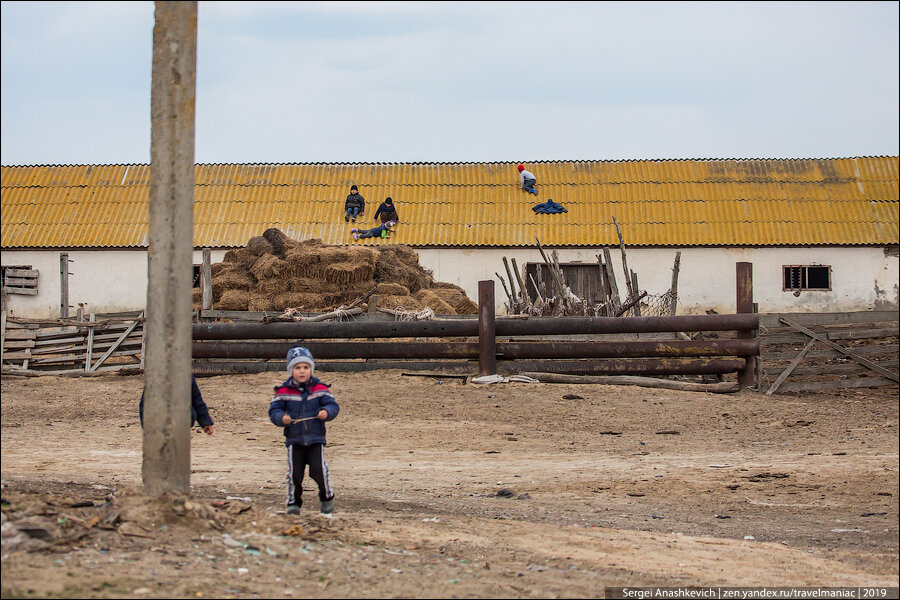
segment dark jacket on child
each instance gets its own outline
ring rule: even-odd
[[[387,204],[386,202],[382,202],[373,216],[375,220],[381,215],[383,223],[390,220],[396,221],[395,222],[399,220],[397,213],[395,204]]]
[[[290,376],[283,384],[275,387],[275,395],[269,406],[269,417],[273,424],[284,428],[285,445],[299,444],[307,446],[317,443],[326,444],[326,429],[323,421],[315,418],[320,410],[324,409],[328,414],[327,420],[333,420],[338,415],[339,406],[332,395],[328,386],[313,376],[304,384],[297,384]],[[282,418],[286,413],[293,419],[309,419],[295,424],[284,425]]]
[[[191,428],[196,424],[202,427],[213,425],[213,421],[210,416],[208,409],[204,401],[194,376],[192,374],[191,379]],[[139,416],[142,428],[143,426],[144,392],[142,394],[139,405]]]
[[[359,208],[360,212],[364,212],[365,205],[365,201],[363,197],[357,192],[353,192],[346,197],[344,210],[352,208]]]

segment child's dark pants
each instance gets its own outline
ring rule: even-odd
[[[324,444],[319,443],[306,446],[298,444],[293,444],[288,447],[287,500],[286,505],[302,506],[302,486],[305,468],[309,464],[309,475],[319,486],[319,499],[324,502],[333,498],[334,494],[331,486],[328,467],[324,457]]]

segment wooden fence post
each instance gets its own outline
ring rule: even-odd
[[[69,298],[69,291],[68,278],[69,274],[68,267],[69,260],[67,252],[60,252],[60,276],[61,280],[60,295],[60,318],[64,319],[68,318]]]
[[[202,253],[201,278],[202,297],[201,310],[212,310],[212,296],[211,273],[211,248],[203,248]]]
[[[490,280],[478,281],[478,301],[479,307],[478,316],[479,358],[480,376],[496,374],[496,349],[495,324],[494,282]]]
[[[752,273],[752,262],[736,262],[736,313],[754,313]],[[738,374],[738,381],[741,388],[755,386],[757,378],[756,374],[758,360],[758,356],[746,356],[746,365]],[[738,331],[737,336],[740,339],[752,338],[756,337],[756,331]]]

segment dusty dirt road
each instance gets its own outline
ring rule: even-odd
[[[723,395],[605,386],[509,383],[482,387],[391,372],[322,375],[341,405],[340,418],[329,424],[327,456],[337,496],[334,520],[318,516],[315,487],[306,482],[304,513],[297,517],[283,515],[285,453],[280,430],[269,423],[266,411],[278,373],[205,378],[198,381],[216,423],[214,436],[192,433],[193,502],[148,502],[140,496],[141,434],[136,412],[142,377],[2,379],[3,597],[603,597],[605,586],[667,585],[898,586],[898,388],[769,398],[751,392]]]

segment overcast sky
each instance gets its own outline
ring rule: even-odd
[[[627,3],[199,2],[196,162],[453,162],[686,158],[816,158],[898,154],[898,119],[898,2],[711,3]],[[154,6],[152,2],[2,2],[2,165],[149,163],[150,89]]]

